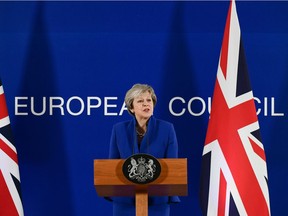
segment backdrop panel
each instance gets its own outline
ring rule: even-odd
[[[110,133],[114,123],[131,118],[123,106],[125,92],[135,83],[148,83],[155,88],[158,100],[154,113],[156,117],[170,121],[174,124],[179,142],[179,156],[188,158],[189,196],[181,198],[182,203],[172,206],[172,215],[200,215],[199,194],[201,158],[209,116],[210,105],[213,92],[224,29],[229,2],[224,1],[202,2],[198,1],[166,2],[99,2],[95,1],[81,2],[0,2],[0,71],[8,105],[12,127],[19,158],[23,205],[25,214],[31,216],[65,215],[69,216],[112,215],[112,204],[97,195],[93,185],[93,160],[108,157]],[[287,215],[287,180],[288,148],[286,144],[288,126],[287,121],[288,63],[288,2],[245,2],[237,2],[237,7],[250,78],[254,92],[263,142],[266,152],[272,215]]]

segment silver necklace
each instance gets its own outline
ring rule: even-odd
[[[146,132],[140,133],[136,128],[136,132],[139,137],[143,137],[144,136]]]

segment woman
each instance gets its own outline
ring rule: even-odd
[[[116,159],[120,158],[125,159],[129,157],[133,154],[142,153],[146,153],[152,155],[157,158],[178,158],[178,144],[174,128],[172,124],[168,122],[154,118],[153,113],[157,100],[157,98],[152,87],[145,84],[136,84],[126,93],[125,102],[128,112],[133,116],[132,120],[115,124],[112,130],[110,144],[109,159]],[[149,197],[148,200],[149,209],[148,210],[149,216],[170,216],[170,203],[174,203],[181,202],[177,196],[168,197],[166,196],[160,196],[158,197]],[[135,199],[127,197],[113,197],[113,216],[135,216]]]

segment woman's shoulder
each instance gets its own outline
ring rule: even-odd
[[[126,127],[134,123],[133,122],[132,120],[124,120],[126,121],[122,121],[115,123],[114,123],[113,127],[116,128]]]
[[[154,117],[155,124],[158,125],[169,127],[173,127],[173,123],[170,122],[166,120],[160,119]]]

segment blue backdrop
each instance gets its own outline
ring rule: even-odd
[[[209,102],[213,92],[222,40],[229,3],[225,1],[139,2],[100,2],[96,1],[80,2],[0,2],[0,72],[6,96],[15,142],[18,152],[24,212],[29,216],[75,216],[112,215],[112,204],[98,196],[93,186],[93,160],[107,158],[111,130],[114,123],[131,118],[122,107],[124,94],[135,83],[147,83],[153,86],[158,97],[155,113],[156,117],[170,121],[174,124],[179,142],[179,156],[188,158],[189,180],[189,196],[181,197],[182,203],[172,206],[172,215],[201,215],[198,199],[201,157],[209,116]],[[244,1],[237,3],[238,13],[250,76],[256,102],[263,142],[266,151],[272,215],[287,215],[288,191],[287,152],[288,126],[287,122],[288,88],[288,2],[252,2]]]

